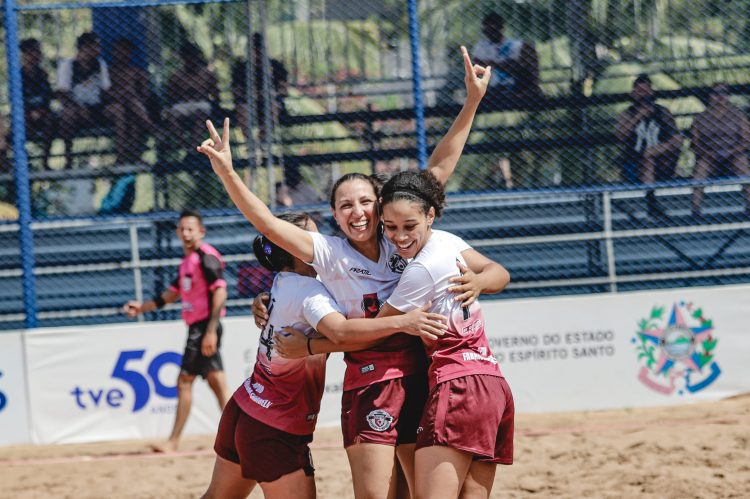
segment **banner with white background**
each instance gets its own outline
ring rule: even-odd
[[[28,443],[30,439],[26,393],[26,385],[22,336],[20,332],[0,333],[0,445],[21,444]]]
[[[750,333],[747,323],[750,312],[750,286],[725,286],[712,288],[691,288],[656,291],[488,302],[483,305],[490,344],[513,391],[517,412],[536,412],[586,410],[675,404],[694,401],[713,400],[750,391]]]
[[[586,410],[673,404],[721,398],[750,391],[750,333],[745,325],[750,312],[750,286],[729,286],[537,299],[485,301],[483,305],[488,340],[513,391],[518,412]],[[182,322],[151,322],[106,326],[42,329],[25,332],[26,362],[32,440],[39,443],[72,442],[134,438],[165,439],[171,430],[176,406],[176,382],[187,329]],[[244,381],[255,362],[259,333],[250,317],[225,318],[222,351],[229,388],[233,391]],[[192,407],[185,434],[214,434],[220,415],[216,399],[204,381],[196,379]],[[341,354],[329,357],[325,390],[318,426],[340,425],[340,403],[344,366]],[[20,338],[3,334],[0,362],[7,358],[23,359],[21,347]],[[0,363],[0,392],[23,401],[21,383],[11,383],[21,396],[10,390],[5,367]],[[15,416],[16,437],[30,434],[22,423],[27,419],[25,411]],[[1,425],[0,443],[10,443]]]
[[[145,438],[165,439],[170,433],[174,420],[177,401],[176,383],[187,332],[183,322],[151,322],[102,326],[40,329],[26,332],[28,376],[33,441],[39,443],[66,443],[116,439]],[[249,319],[227,319],[223,322],[224,330],[221,350],[229,387],[236,387],[244,377],[248,356],[254,358],[258,335],[255,326],[249,327]],[[208,434],[215,431],[220,413],[216,398],[206,383],[198,376],[193,386],[192,408],[184,434]]]

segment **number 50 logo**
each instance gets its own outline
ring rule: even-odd
[[[153,385],[153,393],[164,398],[175,398],[177,394],[177,385],[169,386],[162,383],[159,377],[161,369],[168,364],[174,364],[180,367],[182,356],[175,352],[164,352],[153,358],[147,366],[145,371],[137,366],[145,354],[145,350],[121,351],[110,378],[120,380],[133,388],[134,402],[132,412],[138,412],[147,404],[151,396]],[[75,403],[79,409],[84,410],[103,408],[121,408],[126,395],[118,387],[99,387],[89,388],[76,385],[70,393],[74,398]]]
[[[135,399],[133,409],[133,413],[141,410],[148,402],[151,391],[148,379],[139,370],[128,369],[128,363],[142,359],[146,350],[122,351],[110,376],[114,379],[120,379],[132,387]],[[165,398],[177,398],[177,386],[166,386],[159,380],[159,373],[162,367],[167,364],[175,364],[180,368],[182,356],[175,352],[165,352],[154,357],[148,365],[146,373],[153,386],[155,394]]]

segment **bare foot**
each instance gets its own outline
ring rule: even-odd
[[[176,452],[178,447],[177,442],[172,441],[168,440],[168,441],[162,443],[156,444],[151,444],[150,446],[153,452],[158,453],[169,453]]]

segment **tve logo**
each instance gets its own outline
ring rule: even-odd
[[[121,380],[132,388],[134,400],[132,412],[138,412],[146,406],[151,396],[153,386],[153,393],[161,397],[171,399],[177,397],[177,385],[167,386],[160,381],[159,374],[161,369],[168,364],[174,364],[179,368],[181,364],[182,356],[175,352],[164,352],[156,356],[148,363],[144,373],[143,368],[145,364],[145,350],[121,351],[111,374],[111,378]],[[113,387],[87,388],[76,386],[70,393],[75,398],[75,402],[80,409],[85,410],[107,406],[113,408],[119,408],[123,406],[124,392],[118,388]]]
[[[7,404],[7,398],[5,394],[1,390],[0,392],[0,412],[2,412],[5,408]],[[0,370],[0,377],[1,379],[3,374]]]

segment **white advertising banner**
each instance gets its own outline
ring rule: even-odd
[[[582,410],[677,404],[691,401],[712,400],[750,391],[750,332],[746,322],[750,314],[750,286],[725,286],[712,288],[693,288],[572,297],[483,302],[490,345],[513,391],[518,412],[536,412]]]
[[[182,322],[146,323],[32,330],[26,333],[28,375],[32,421],[32,440],[38,443],[63,443],[136,438],[165,439],[171,431],[177,403],[176,383],[187,332],[186,326]],[[229,318],[222,321],[224,329],[221,352],[230,390],[240,384],[257,349],[257,329],[246,319]],[[209,434],[215,432],[220,414],[217,401],[207,384],[198,378],[193,386],[193,402],[185,434]]]
[[[750,335],[745,321],[750,313],[750,285],[552,298],[483,302],[488,340],[513,391],[518,412],[538,412],[600,409],[670,404],[716,399],[750,391]],[[0,403],[0,443],[11,443],[10,438],[45,443],[141,438],[165,439],[171,430],[176,406],[176,381],[187,331],[183,322],[144,323],[37,330],[26,332],[26,364],[32,429],[28,429],[23,385],[23,351],[19,334],[0,334]],[[255,362],[259,333],[250,316],[223,319],[224,331],[221,348],[229,390],[233,392],[249,374]],[[194,385],[193,404],[185,434],[214,434],[220,414],[216,400],[206,383],[198,379]],[[339,426],[344,365],[341,353],[329,357],[325,389],[318,426]]]
[[[21,332],[1,332],[0,337],[0,445],[20,444],[29,443],[30,437],[26,391],[26,382],[22,339]]]

